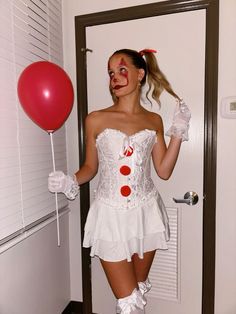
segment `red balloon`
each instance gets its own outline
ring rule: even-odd
[[[66,72],[62,68],[55,64],[47,61],[39,61],[32,64],[25,68],[19,77],[17,89],[18,95],[21,105],[29,117],[38,125],[43,129],[51,133],[61,127],[68,117],[72,109],[74,98],[73,87],[70,79]]]

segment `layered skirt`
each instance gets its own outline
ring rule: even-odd
[[[141,259],[144,253],[158,249],[168,249],[167,242],[169,239],[169,231],[168,218],[164,204],[158,192],[154,195],[144,202],[140,201],[139,205],[132,208],[123,209],[118,206],[112,206],[102,199],[95,199],[90,208],[85,225],[83,247],[91,247],[91,257],[97,256],[106,261],[116,262],[123,260],[131,261],[132,255],[136,252]]]

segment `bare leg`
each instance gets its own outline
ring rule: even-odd
[[[126,260],[115,262],[109,262],[102,260],[100,260],[106,275],[109,283],[116,298],[122,298],[131,294],[134,289],[138,287],[138,282],[143,282],[147,279],[149,271],[151,267],[156,251],[153,251],[144,253],[143,259],[140,259],[137,254],[133,254],[131,263]]]
[[[125,260],[117,262],[109,262],[102,260],[101,261],[101,262],[109,283],[116,298],[122,298],[127,296],[131,294],[134,289],[138,287],[133,262],[127,262],[127,260]]]
[[[109,262],[102,260],[100,260],[108,280],[113,292],[117,299],[117,313],[128,313],[138,314],[144,313],[144,307],[146,303],[146,300],[143,296],[144,293],[148,291],[146,284],[145,280],[146,280],[152,263],[155,255],[155,251],[144,253],[144,258],[140,259],[137,254],[134,254],[131,262],[127,262],[127,260],[116,262]],[[140,287],[140,290],[137,288]]]
[[[138,286],[141,293],[143,295],[148,292],[151,288],[152,287],[150,282],[148,278],[149,271],[153,261],[153,259],[155,255],[155,251],[151,251],[153,252],[148,252],[144,254],[144,258],[142,259],[140,259],[136,253],[133,257],[133,260],[135,269],[136,277],[138,281]]]
[[[138,289],[137,279],[136,279],[133,262],[128,262],[125,260],[118,262],[108,262],[101,259],[101,263],[113,292],[117,299],[117,304],[116,313],[144,314],[144,307],[147,301],[143,297],[141,292]]]
[[[132,256],[132,260],[134,268],[135,276],[137,280],[137,282],[142,282],[146,280],[148,276],[156,251],[154,251],[156,250],[144,253],[144,257],[141,260],[137,254],[135,254]]]

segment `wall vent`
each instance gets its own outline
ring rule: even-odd
[[[152,285],[152,288],[148,294],[148,297],[162,299],[170,301],[179,301],[179,289],[180,267],[179,259],[180,253],[179,236],[180,224],[180,220],[179,209],[175,208],[167,208],[169,219],[171,235],[170,240],[168,243],[169,250],[158,250],[157,252],[150,271],[149,278]]]

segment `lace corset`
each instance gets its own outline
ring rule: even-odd
[[[107,128],[98,135],[96,142],[98,153],[100,175],[96,195],[96,199],[100,199],[104,202],[119,209],[124,209],[131,208],[137,205],[158,193],[150,176],[150,161],[152,149],[156,140],[156,133],[154,130],[144,129],[130,136],[129,136],[119,130]]]

